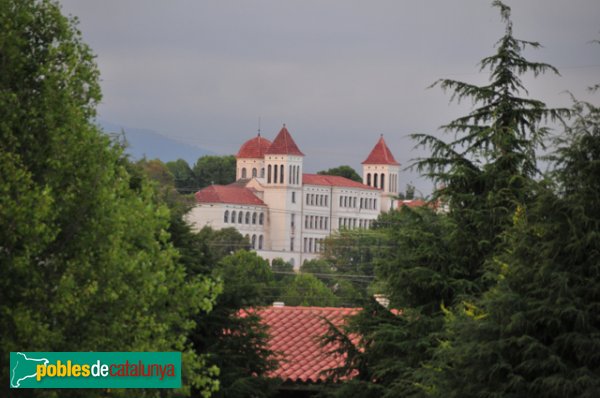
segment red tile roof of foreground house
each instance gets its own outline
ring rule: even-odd
[[[335,176],[314,174],[303,174],[303,178],[302,182],[306,185],[318,185],[357,188],[373,190],[378,190],[378,189],[344,177],[339,176]]]
[[[382,134],[380,138],[368,156],[366,160],[361,163],[364,164],[377,164],[396,165],[400,165],[395,159],[392,153],[386,144]]]
[[[406,206],[411,208],[422,207],[427,205],[428,204],[425,200],[421,199],[411,199],[409,200],[401,200],[400,203],[401,206]]]
[[[305,155],[301,152],[291,136],[284,123],[282,128],[270,146],[264,154],[279,154],[290,155],[303,156]]]
[[[320,339],[327,333],[329,327],[323,318],[328,320],[337,326],[343,325],[347,316],[355,315],[361,309],[357,308],[305,307],[282,306],[284,307],[268,307],[257,309],[263,323],[269,326],[269,348],[275,352],[279,352],[279,367],[269,375],[286,381],[297,382],[316,382],[325,381],[328,377],[322,371],[342,366],[344,362],[344,357],[329,354],[333,347],[329,346],[321,347]]]
[[[240,148],[236,156],[238,158],[264,158],[265,153],[271,145],[271,141],[264,138],[259,134],[257,136],[245,142]]]
[[[254,194],[252,190],[238,185],[229,185],[225,186],[219,185],[212,185],[202,189],[195,194],[195,198],[198,203],[222,203],[246,205],[253,205],[266,206],[264,202]]]

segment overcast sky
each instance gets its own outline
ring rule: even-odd
[[[293,0],[185,1],[115,0],[60,0],[64,13],[79,17],[83,37],[96,54],[102,77],[103,98],[98,119],[123,126],[150,129],[180,141],[222,154],[235,154],[243,142],[256,134],[260,116],[262,135],[272,140],[284,122],[305,156],[305,171],[312,172],[346,163],[360,171],[360,165],[382,133],[397,160],[406,166],[417,155],[407,134],[418,132],[438,134],[439,126],[469,111],[470,104],[455,104],[438,88],[426,88],[440,77],[484,84],[488,74],[479,74],[478,61],[494,52],[494,44],[505,32],[497,9],[484,0]],[[544,100],[551,106],[569,106],[568,89],[583,99],[590,99],[584,88],[600,81],[600,47],[588,43],[600,37],[600,0],[506,0],[512,8],[515,37],[540,42],[545,48],[526,52],[527,58],[552,64],[560,69],[561,77],[548,75],[524,79],[532,97]],[[412,181],[425,193],[431,191],[431,183],[420,179],[414,172],[401,175],[401,187]]]

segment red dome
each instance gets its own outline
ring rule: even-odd
[[[264,158],[265,153],[271,145],[270,141],[260,136],[260,133],[259,135],[245,142],[241,147],[236,156],[238,158]]]

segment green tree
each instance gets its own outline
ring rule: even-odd
[[[352,167],[345,165],[344,165],[326,170],[319,171],[317,174],[322,175],[327,175],[344,177],[357,182],[362,182],[362,178]]]
[[[565,110],[550,110],[540,101],[519,96],[525,89],[520,79],[522,73],[531,72],[535,75],[556,70],[550,65],[527,61],[522,54],[526,47],[536,48],[540,44],[514,39],[509,8],[500,2],[495,1],[506,24],[505,35],[498,41],[495,55],[482,59],[481,68],[490,70],[490,83],[482,86],[451,80],[441,80],[435,84],[453,92],[453,99],[473,101],[475,109],[468,114],[449,123],[443,129],[454,134],[455,139],[448,143],[432,135],[413,135],[420,145],[430,148],[431,156],[416,161],[415,167],[444,187],[433,195],[449,204],[448,214],[437,214],[428,209],[411,210],[407,208],[383,218],[391,227],[388,232],[391,244],[398,247],[392,257],[376,264],[376,275],[390,297],[392,306],[401,308],[408,322],[391,327],[384,323],[381,328],[374,326],[366,340],[372,343],[363,354],[369,359],[370,371],[385,389],[383,396],[425,396],[444,392],[436,389],[440,372],[447,364],[438,362],[437,351],[444,336],[444,308],[460,309],[462,303],[479,296],[495,283],[486,273],[504,250],[503,235],[511,227],[514,210],[533,201],[532,185],[537,174],[535,151],[542,143],[548,131],[540,124],[569,113]],[[384,352],[381,347],[394,346],[401,347],[391,362],[389,357],[370,356],[370,352]]]
[[[292,264],[283,260],[282,258],[275,258],[271,263],[271,268],[274,275],[274,279],[279,283],[284,283],[294,278],[294,268]]]
[[[183,159],[177,159],[179,160],[167,162],[166,165],[169,170],[173,176],[175,185],[179,193],[186,194],[197,192],[198,188],[195,174],[187,162]]]
[[[375,277],[375,266],[389,256],[392,251],[387,233],[383,233],[380,227],[376,222],[373,229],[340,230],[325,240],[323,258],[329,269],[335,276],[329,280],[338,285],[334,290],[341,300],[341,304],[345,306],[362,306],[367,298],[373,293],[382,293],[379,291],[371,292],[370,287]]]
[[[221,259],[212,274],[224,282],[224,291],[218,298],[213,311],[199,316],[192,338],[195,348],[199,352],[209,353],[209,362],[216,365],[220,370],[219,378],[220,388],[215,397],[268,397],[275,393],[277,382],[266,377],[267,372],[276,368],[276,363],[272,358],[273,353],[268,349],[268,336],[266,326],[261,324],[259,318],[252,309],[257,306],[270,304],[274,284],[273,275],[267,262],[252,252],[241,250]]]
[[[600,241],[596,238],[600,227],[600,206],[597,199],[600,191],[600,109],[588,103],[576,102],[573,110],[574,122],[567,126],[565,137],[558,140],[558,148],[552,157],[555,167],[544,183],[537,186],[536,200],[527,207],[519,207],[513,217],[513,227],[506,233],[507,249],[499,259],[496,269],[498,283],[479,300],[465,307],[462,311],[449,314],[448,321],[451,337],[441,353],[449,365],[445,373],[443,388],[447,396],[594,397],[600,389],[600,364],[597,353],[600,346],[600,319],[596,310],[600,297]]]
[[[193,168],[193,173],[196,178],[197,190],[214,184],[221,185],[229,184],[235,182],[236,172],[236,158],[232,155],[226,156],[204,156],[198,159]]]
[[[335,306],[338,302],[337,298],[329,288],[312,274],[299,274],[285,287],[280,299],[287,305],[294,306],[317,306],[322,307]]]
[[[97,69],[90,49],[83,43],[73,21],[61,16],[59,5],[51,1],[5,0],[0,3],[0,181],[0,345],[3,352],[22,351],[183,351],[184,383],[207,393],[212,389],[211,375],[201,358],[190,349],[187,333],[193,326],[189,318],[201,309],[211,310],[215,285],[203,278],[186,278],[185,270],[177,261],[178,254],[168,240],[168,209],[159,204],[151,185],[141,179],[134,190],[119,148],[115,147],[93,122],[96,106],[100,99]],[[3,385],[8,386],[8,356],[0,358],[0,374]],[[57,396],[59,392],[38,390],[34,395]],[[61,391],[60,395],[80,395],[80,391]],[[86,396],[101,395],[102,391],[86,390]],[[138,394],[157,395],[152,390]]]

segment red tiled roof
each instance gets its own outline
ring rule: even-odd
[[[286,381],[297,382],[314,382],[325,381],[327,377],[322,371],[342,366],[345,362],[343,357],[329,354],[333,347],[329,346],[321,347],[320,338],[326,334],[329,328],[323,317],[337,326],[343,325],[346,317],[357,314],[360,308],[306,307],[285,307],[267,307],[258,309],[258,314],[261,318],[261,322],[269,326],[269,347],[272,351],[280,353],[279,359],[279,367],[269,375]]]
[[[344,177],[338,176],[323,175],[313,174],[303,174],[303,178],[302,182],[306,185],[318,185],[331,186],[344,187],[365,189],[374,190],[378,190],[378,188],[374,188],[356,181]]]
[[[265,206],[265,203],[252,192],[252,190],[245,187],[234,185],[229,185],[225,186],[219,185],[212,185],[202,189],[195,194],[196,201],[199,203],[223,203],[247,205],[254,205]]]
[[[362,164],[379,164],[396,165],[400,164],[394,159],[393,155],[388,147],[385,142],[382,135],[378,141],[365,161],[362,162]]]
[[[265,154],[283,154],[288,155],[305,156],[299,149],[284,124],[284,125],[274,140],[270,147],[266,150]]]
[[[236,156],[238,158],[263,158],[265,153],[271,145],[271,141],[268,140],[260,136],[260,134],[255,137],[245,142],[240,148]]]
[[[428,204],[422,199],[413,199],[411,200],[403,200],[398,203],[402,206],[406,206],[412,208],[422,207]]]

